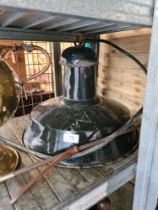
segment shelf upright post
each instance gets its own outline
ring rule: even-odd
[[[134,197],[133,210],[154,210],[156,209],[158,194],[158,0],[155,0],[155,9],[153,19],[152,33],[150,49],[149,58],[147,78],[146,89],[145,94],[143,114],[142,120],[140,140],[137,169],[136,176],[136,184],[135,188]]]
[[[54,64],[54,68],[55,78],[54,76],[55,84],[55,96],[61,96],[62,94],[62,72],[61,65],[59,63],[61,50],[60,52],[60,42],[53,42],[53,54]]]

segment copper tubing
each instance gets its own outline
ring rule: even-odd
[[[8,175],[0,176],[0,183],[1,183],[15,177],[27,172],[28,172],[36,168],[49,163],[59,156],[61,155],[56,155],[58,156],[51,157],[43,160],[37,163],[33,164],[29,166],[24,167],[13,172],[6,174]]]
[[[36,168],[49,163],[56,160],[56,159],[61,158],[63,157],[64,159],[64,155],[67,153],[71,153],[71,155],[76,154],[78,151],[79,153],[79,151],[78,147],[74,147],[73,147],[62,153],[52,157],[52,156],[37,163],[33,164],[29,166],[24,167],[13,172],[6,174],[8,175],[0,176],[0,183],[1,183],[15,177],[30,171]],[[76,148],[77,148],[77,152],[76,153]],[[75,149],[75,153],[74,151]]]
[[[78,157],[91,153],[91,152],[96,150],[96,147],[99,148],[106,145],[112,141],[115,138],[119,136],[129,132],[139,127],[139,122],[138,125],[124,129],[121,128],[121,129],[115,132],[108,136],[100,139],[95,140],[91,142],[77,147],[78,148],[78,152],[73,153],[72,156],[73,157]],[[61,154],[49,157],[44,155],[44,157],[48,157],[47,158],[37,163],[27,166],[3,176],[0,176],[0,183],[17,176],[27,172],[45,164],[49,163],[64,154],[62,152]],[[23,147],[20,146],[20,150],[21,151],[29,153],[33,150],[31,150],[25,151]],[[38,153],[33,155],[41,156],[42,154],[37,152]],[[19,149],[19,148],[15,147],[13,148]],[[72,149],[71,147],[70,150]],[[18,144],[17,146],[19,146]],[[121,133],[120,131],[121,130]],[[64,153],[65,155],[65,152]]]
[[[56,157],[52,162],[41,171],[34,176],[33,177],[28,183],[21,188],[21,189],[9,202],[10,205],[13,205],[19,197],[25,193],[35,182],[51,168],[55,166],[61,161],[73,155],[74,154],[79,152],[79,148],[76,146],[73,147],[62,153],[57,156]]]

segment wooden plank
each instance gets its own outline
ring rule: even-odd
[[[158,32],[158,0],[156,0],[152,34],[150,50],[149,63],[148,69],[147,82],[145,94],[145,99],[143,113],[140,141],[138,161],[135,192],[134,195],[134,199],[133,210],[155,210],[157,204],[158,194],[158,163],[157,159],[158,155],[158,127],[157,129],[158,121],[158,97],[157,93],[158,85],[158,61],[157,57],[158,53],[158,38],[157,40]]]
[[[89,184],[85,181],[85,179],[91,184],[95,183],[101,180],[106,175],[110,173],[108,173],[107,172],[111,172],[114,170],[109,170],[109,167],[107,167],[107,171],[105,172],[107,173],[101,174],[97,169],[72,169],[62,168],[58,168],[57,171],[61,171],[60,172],[65,178],[73,187],[77,189],[76,193],[77,192],[83,192],[81,191],[85,189],[86,186],[87,188]],[[82,175],[82,176],[80,175],[81,173]],[[68,198],[67,200],[69,200]],[[60,210],[60,207],[59,208]]]
[[[108,55],[109,61],[109,66],[114,69],[119,67],[120,68],[128,69],[133,68],[131,69],[135,68],[139,70],[140,70],[140,69],[137,64],[130,59],[124,56],[125,57],[121,56],[120,56],[113,54],[109,56]],[[137,57],[141,62],[143,65],[147,66],[148,57],[148,53],[141,53],[137,55]]]
[[[24,43],[22,41],[18,41],[12,40],[13,41],[7,40],[0,40],[0,47],[1,45],[4,46],[13,46],[14,48],[15,45],[19,45],[18,46]]]
[[[125,182],[130,180],[133,175],[134,178],[135,170],[135,163],[137,155],[137,151],[127,158],[120,159],[120,160],[115,162],[112,164],[108,164],[102,167],[97,168],[97,171],[103,175],[103,177],[100,176],[99,180],[95,181],[85,188],[80,191],[80,194],[77,194],[72,198],[64,202],[56,208],[54,209],[64,209],[64,210],[68,209],[72,210],[73,209],[77,210],[78,209],[83,209],[83,210],[88,208],[99,201],[99,200],[108,195],[114,191],[119,188],[118,185],[125,181]],[[124,176],[122,180],[122,175],[120,175],[120,171],[125,177],[126,171],[125,173],[126,169],[129,174],[131,169],[130,167],[132,167],[132,174],[131,174],[125,178]],[[116,181],[118,177],[119,180],[117,184],[116,182],[115,185],[111,179]],[[113,191],[110,186],[113,183],[114,185],[112,188],[114,187]],[[112,178],[113,177],[117,178],[116,179],[116,180]]]
[[[146,48],[143,50],[147,49],[146,50],[146,52],[141,52],[142,50],[141,51],[142,45],[141,47],[139,46],[139,47],[138,46],[136,49],[138,50],[135,52],[133,52],[129,50],[128,52],[132,54],[134,56],[141,61],[141,58],[143,61],[143,59],[145,60],[146,58],[146,62],[148,62],[149,48],[148,46],[142,48]],[[120,59],[124,58],[128,61],[132,61],[134,64],[134,61],[133,61],[127,56],[123,54],[117,50],[111,47],[109,47],[109,52],[104,54],[106,55],[105,56],[107,55],[108,56],[112,58],[112,57],[115,58]],[[146,39],[145,40],[143,36],[139,36],[139,39],[143,39],[144,42]],[[128,44],[131,45],[132,45],[132,44],[134,40],[133,41],[131,37],[131,43]],[[137,42],[136,44],[135,42],[135,47],[136,47]],[[113,42],[113,40],[109,40],[112,42]],[[123,46],[118,45],[121,47]],[[129,46],[128,46],[129,48],[131,47]],[[139,48],[140,47],[140,48],[139,50]]]
[[[119,38],[132,37],[132,38],[136,36],[148,35],[149,34],[150,36],[151,32],[151,28],[141,28],[143,29],[130,30],[126,31],[122,31],[108,34],[106,34],[107,39],[113,39],[117,38],[117,39]]]
[[[115,68],[122,68],[126,69],[131,68],[139,69],[140,71],[140,67],[132,60],[126,56],[121,53],[121,54],[117,51],[116,50],[112,50],[112,52],[108,52],[108,53],[101,52],[99,66],[100,64],[108,67],[110,67],[109,66],[114,69]],[[130,53],[134,56],[141,62],[146,66],[147,66],[148,58],[148,52],[133,52],[135,53]],[[128,52],[130,52],[129,50]],[[107,61],[108,59],[108,63]],[[140,38],[141,40],[141,37]]]
[[[52,209],[55,204],[56,206],[59,202],[58,198],[49,186],[47,182],[44,178],[41,178],[38,182],[38,184],[34,185],[31,189],[31,190],[33,197],[37,202],[39,206],[43,209]],[[18,143],[22,145],[21,138],[22,132],[20,131],[23,131],[25,127],[26,126],[24,122],[25,122],[24,118],[15,118],[10,121],[7,122],[7,125],[5,125],[5,129],[8,130],[9,127],[11,129],[13,133],[11,134],[13,139],[14,139],[14,142]],[[31,158],[26,154],[22,153],[20,153],[22,160],[26,165],[30,165],[34,163],[33,162]],[[40,171],[38,169],[34,169],[27,174],[24,174],[24,179],[25,177],[26,182],[28,182],[32,176],[33,176]],[[18,139],[15,140],[15,133]],[[18,119],[20,123],[19,124],[17,123]],[[17,140],[20,139],[20,141]]]
[[[102,89],[104,90],[98,90],[98,94],[99,96],[108,98],[113,99],[123,104],[127,107],[128,107],[131,113],[134,113],[136,111],[142,106],[143,102],[143,98],[139,97],[135,97],[135,99],[132,95],[132,97],[129,95],[122,93],[124,94],[120,93],[122,92],[116,91],[115,92],[107,89]]]
[[[10,200],[10,195],[7,189],[7,187],[5,183],[1,183],[0,186],[0,210],[15,210],[14,206],[11,206],[7,205],[8,200]]]
[[[35,209],[40,210],[40,208],[37,203],[32,194],[30,191],[27,191],[25,194],[25,196],[21,196],[14,205],[15,209],[17,210],[21,209],[19,210],[26,210],[31,209],[31,210]],[[24,184],[26,184],[25,180],[23,176],[18,176],[18,178],[12,179],[7,181],[7,186],[9,190],[9,192],[11,196],[11,197],[15,196],[15,195],[21,188]]]
[[[79,170],[74,169],[62,168],[58,168],[58,170],[63,176],[76,190],[78,192],[82,190],[89,185],[89,182],[77,171]]]
[[[117,93],[121,94],[124,98],[129,96],[129,98],[133,99],[131,100],[139,99],[143,99],[143,90],[142,90],[138,87],[139,88],[135,87],[136,88],[131,87],[129,88],[128,86],[124,85],[123,84],[120,88],[120,83],[119,85],[116,81],[114,84],[109,84],[112,86],[108,86],[108,84],[106,88],[104,88],[104,91],[109,92],[111,91],[113,95],[113,93]]]
[[[139,70],[140,70],[140,67],[132,60],[126,56],[121,53],[121,54],[117,51],[116,50],[112,50],[112,52],[107,53],[101,52],[100,56],[100,60],[99,64],[103,65],[107,67],[110,67],[114,69],[120,67],[118,68],[123,68],[127,69],[131,68],[135,68]],[[146,66],[147,66],[148,60],[148,52],[137,52],[133,53],[130,53],[134,56],[139,60],[140,60],[140,62]],[[130,52],[129,50],[128,52]]]
[[[126,94],[133,96],[133,99],[135,96],[144,97],[144,92],[146,80],[146,78],[145,76],[140,78],[138,75],[131,75],[130,77],[126,74],[128,73],[122,74],[117,72],[112,74],[110,71],[106,73],[104,77],[100,76],[98,79],[98,83],[99,85],[98,90],[101,90],[105,88],[109,90],[118,88],[117,89],[117,91],[123,92]],[[122,77],[122,80],[119,78]]]
[[[144,85],[142,80],[140,83],[140,81],[136,79],[136,81],[134,80],[135,81],[130,81],[130,79],[126,81],[123,81],[122,79],[122,83],[119,79],[118,81],[116,74],[115,76],[112,76],[108,74],[107,73],[105,83],[103,85],[105,84],[108,89],[110,90],[112,88],[118,88],[116,89],[121,91],[119,92],[123,92],[132,96],[135,97],[135,95],[138,95],[142,97],[144,92]],[[103,80],[104,82],[104,79],[100,78],[99,79],[99,80]],[[100,87],[104,88],[105,87],[100,85]]]
[[[114,92],[116,91],[126,95],[128,95],[134,98],[137,97],[143,98],[144,96],[145,85],[142,83],[144,82],[138,79],[133,80],[135,81],[131,81],[127,79],[127,81],[122,81],[122,82],[117,79],[117,76],[110,77],[112,76],[107,74],[107,77],[105,78],[100,78],[99,77],[98,82],[100,85],[98,89],[98,92],[100,90],[106,89],[110,91],[110,90]]]
[[[136,80],[142,81],[141,82],[141,84],[143,87],[146,80],[146,75],[138,68],[136,68],[126,69],[124,65],[123,69],[121,66],[121,68],[117,67],[116,68],[110,67],[106,68],[108,67],[103,66],[104,68],[99,73],[99,79],[101,78],[105,78],[105,80],[108,74],[110,76],[108,77],[116,78],[117,76],[117,80],[121,82],[120,76],[122,78],[122,82],[126,81],[127,83],[127,81],[131,83],[132,82]]]
[[[44,176],[49,184],[49,185],[56,193],[61,200],[62,201],[68,200],[70,197],[74,196],[75,192],[76,194],[76,189],[72,186],[69,184],[65,178],[66,177],[61,176],[61,174],[56,170],[58,169],[54,168],[46,173]]]
[[[103,178],[103,176],[97,169],[99,168],[92,168],[88,169],[89,168],[85,169],[78,169],[79,173],[81,173],[88,182],[91,183],[97,182],[99,180]]]
[[[76,209],[80,207],[85,210],[85,206],[94,204],[89,202],[92,200],[95,204],[100,198],[97,193],[101,192],[101,196],[105,196],[116,189],[129,179],[133,178],[135,171],[135,160],[136,156],[134,153],[130,158],[124,159],[120,162],[115,163],[109,166],[101,167],[100,170],[96,169],[74,169],[54,168],[47,173],[44,177],[35,184],[25,196],[22,196],[14,206],[16,210],[31,209],[42,209],[40,210],[63,209],[68,208],[70,204],[70,209]],[[23,117],[15,118],[9,121],[1,130],[2,133],[7,133],[6,137],[11,137],[15,142],[19,142],[21,145],[21,136],[24,129],[28,122],[28,115]],[[26,175],[18,177],[15,179],[7,181],[7,185],[9,192],[12,196],[24,183],[30,179],[38,169],[37,169]],[[26,165],[32,162],[36,162],[38,160],[30,156],[30,157],[26,154],[22,154],[22,159]],[[123,170],[123,178],[121,175],[121,180],[116,181],[110,181],[111,177],[115,180],[115,175],[117,178],[118,173]],[[58,203],[55,203],[54,198],[49,191],[49,190],[53,191],[56,197],[55,199],[59,201]],[[27,205],[28,199],[29,201],[29,205]],[[77,208],[73,206],[77,204]],[[40,167],[41,170],[44,167]],[[111,184],[114,182],[114,186]],[[38,207],[34,206],[38,204]],[[83,195],[84,199],[82,200]],[[127,174],[131,174],[127,176]],[[93,192],[91,195],[91,191]],[[87,200],[85,201],[85,197]],[[7,193],[7,191],[4,192]],[[45,195],[42,194],[45,193]]]
[[[133,53],[137,52],[140,53],[144,53],[149,51],[150,41],[150,35],[145,35],[141,36],[140,35],[133,37],[129,37],[112,39],[111,41],[113,42],[122,48],[129,52],[133,54]],[[114,49],[115,48],[109,47],[109,52],[112,52]]]
[[[87,209],[92,206],[100,200],[106,196],[110,194],[134,177],[136,164],[133,164],[127,168],[123,171],[114,176],[111,176],[108,180],[108,177],[105,181],[105,178],[99,182],[95,182],[94,184],[89,186],[89,187],[84,189],[82,192],[82,194],[78,195],[74,198],[71,198],[66,204],[66,202],[54,209],[57,210],[61,209],[64,210],[76,210],[83,209],[81,210]]]
[[[78,170],[74,169],[58,168],[57,171],[61,171],[60,172],[71,185],[77,189],[77,191],[81,191],[82,190],[91,183],[95,181],[97,181],[102,178],[101,174],[94,169],[83,169]],[[84,179],[80,174],[81,172],[82,176],[84,174]],[[85,175],[86,175],[88,176],[85,177]],[[94,175],[95,173],[95,177]],[[54,177],[53,178],[54,180]]]
[[[107,75],[107,83],[104,84],[106,85],[99,83],[101,84],[99,88],[98,89],[98,93],[102,93],[105,97],[109,97],[124,103],[126,105],[132,110],[133,109],[132,106],[136,110],[141,106],[143,105],[144,97],[144,89],[143,78],[142,80],[136,79],[130,82],[128,82],[128,78],[130,80],[128,77],[126,81],[121,80],[123,81],[122,82],[116,79],[121,77],[121,75],[117,75],[110,77],[109,81],[108,78],[109,75]],[[122,77],[125,77],[127,75],[122,75]]]
[[[60,202],[61,201],[69,198],[70,195],[71,197],[74,192],[75,194],[75,191],[73,187],[65,180],[63,176],[62,177],[54,167],[53,169],[48,172],[44,175],[44,179],[47,183],[50,189],[48,189],[48,193],[44,195],[42,196],[47,196],[46,205],[51,204],[51,206],[57,205],[57,201],[56,196]],[[8,121],[9,126],[17,137],[20,143],[23,131],[28,123],[28,116],[24,116],[26,117],[21,117],[13,119],[9,122]],[[54,196],[52,192],[50,195],[48,194],[51,188],[55,194]],[[30,156],[33,162],[34,162],[38,161],[35,159]],[[38,181],[38,187],[39,183],[44,183],[42,179],[40,180],[42,181]],[[41,171],[44,167],[44,166],[39,168]],[[45,188],[41,186],[40,188],[42,189]],[[36,197],[36,190],[34,193]],[[43,198],[41,201],[43,202],[44,200]],[[47,201],[48,199],[50,199],[48,203]],[[34,190],[34,188],[31,189]],[[53,180],[52,178],[53,176]],[[62,185],[62,189],[61,187]],[[40,200],[38,201],[40,202]]]
[[[14,205],[15,209],[19,209],[18,208],[27,210],[28,209],[40,209],[38,205],[34,199],[31,192],[29,191],[24,195],[26,196],[22,196]],[[22,176],[17,177],[19,178],[12,179],[7,181],[7,187],[12,198],[16,193],[17,193],[26,182],[25,178]],[[6,125],[0,128],[0,133],[6,137],[7,138],[11,139],[16,140],[16,138],[10,130]],[[26,202],[26,200],[29,200],[29,202]]]
[[[128,106],[132,113],[136,111],[139,107],[143,105],[144,93],[144,89],[146,82],[146,77],[143,71],[132,61],[127,57],[121,54],[116,50],[109,46],[105,45],[101,45],[101,54],[99,62],[100,63],[99,67],[98,80],[98,95],[105,97],[111,98],[119,101]],[[148,62],[148,54],[150,39],[150,35],[145,35],[141,35],[133,37],[121,37],[110,40],[131,53],[139,59],[146,66]],[[100,37],[104,39],[104,34]],[[110,38],[106,35],[105,36],[106,38]]]

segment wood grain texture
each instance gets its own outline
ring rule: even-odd
[[[135,176],[136,156],[136,152],[134,154],[113,164],[103,166],[105,167],[86,169],[76,169],[60,168],[56,167],[51,170],[44,176],[24,195],[15,203],[13,207],[7,207],[6,210],[25,210],[32,209],[49,210],[56,209],[60,210],[67,209],[72,209],[73,205],[77,205],[77,209],[81,206],[83,210],[90,206],[98,201],[97,192],[98,194],[98,185],[101,189],[101,193],[99,199],[101,199],[107,195],[113,192],[125,183]],[[41,167],[25,174],[1,184],[0,187],[0,210],[4,210],[6,203],[26,182],[40,170],[43,168]],[[15,118],[7,122],[4,126],[0,128],[0,133],[6,137],[11,139],[14,143],[22,144],[22,134],[24,130],[28,123],[28,116],[21,117]],[[38,161],[38,159],[30,155],[20,153],[22,159],[22,163],[21,167],[24,165],[29,165],[33,163]],[[79,205],[77,204],[80,199]],[[94,202],[88,202],[92,200]]]
[[[40,183],[38,188],[36,189],[36,183],[32,189],[34,189],[35,187],[35,191],[34,193],[38,192],[39,198],[39,202],[42,201],[42,204],[45,206],[45,209],[48,209],[48,204],[50,209],[60,201],[67,198],[67,196],[71,195],[71,194],[73,190],[71,187],[67,186],[67,183],[63,178],[58,176],[58,173],[56,173],[56,169],[53,169],[53,179],[51,179],[52,175],[48,174],[51,172],[48,172],[45,176],[44,174],[43,181],[41,178],[40,181],[37,183]],[[21,137],[25,128],[27,125],[28,121],[27,117],[22,117],[24,118],[19,118],[19,120],[13,119],[13,121],[16,120],[17,129],[15,131],[14,127],[15,129],[14,123],[10,122],[8,122],[8,125],[15,134],[17,137],[19,141],[19,143],[23,143],[21,141]],[[30,156],[29,160],[33,163],[33,162],[37,162],[37,160],[31,156]],[[39,170],[36,170],[36,173],[43,168],[45,167],[43,166],[44,167],[39,167]],[[63,188],[62,189],[57,185],[62,184]],[[65,195],[64,191],[66,188],[67,192]],[[43,199],[40,199],[40,197],[43,197]],[[43,202],[46,201],[45,205]],[[34,175],[35,173],[31,174]],[[41,191],[41,196],[40,194]]]
[[[143,105],[144,97],[144,90],[146,82],[146,77],[143,71],[139,67],[139,66],[126,56],[122,54],[118,51],[111,47],[103,44],[101,44],[100,51],[99,63],[98,84],[97,88],[99,96],[111,98],[117,100],[127,106],[130,110],[132,114],[137,110]],[[144,34],[137,34],[137,36],[129,36],[119,37],[115,36],[110,39],[110,35],[102,35],[101,38],[104,39],[108,38],[113,42],[122,48],[126,50],[137,58],[147,67],[148,60],[150,37],[149,31],[147,30],[147,34],[143,33]]]
[[[34,199],[33,194],[29,191],[24,195],[26,196],[21,198],[23,199],[18,200],[14,207],[16,208],[14,209],[18,209],[18,208],[26,210],[29,209],[40,209],[37,203]],[[20,190],[21,186],[22,186],[27,183],[23,175],[20,176],[14,179],[9,180],[6,182],[9,193],[11,197],[18,191]],[[9,128],[5,125],[6,126],[1,127],[0,131],[1,135],[3,135],[8,138],[13,140],[16,144],[17,143],[17,139],[16,137]],[[22,159],[24,159],[23,156]],[[27,162],[26,163],[27,165]]]
[[[144,35],[151,34],[151,28],[143,28],[139,29],[126,31],[122,31],[113,33],[107,34],[106,35],[108,39],[121,38],[129,37],[132,36],[132,37],[142,35],[140,36]]]
[[[10,196],[6,183],[1,183],[0,186],[0,209],[5,210],[3,209],[10,210],[14,210],[16,209],[12,206],[7,205],[7,203],[10,198]]]
[[[39,205],[41,209],[51,209],[54,205],[58,204],[58,200],[55,194],[54,194],[46,180],[43,178],[41,178],[38,183],[38,185],[34,185],[31,189],[33,199],[35,197],[38,202],[38,207]],[[21,137],[24,129],[26,127],[27,121],[25,121],[25,117],[24,117],[21,119],[20,117],[18,123],[15,117],[11,122],[8,122],[3,128],[3,129],[7,129],[7,132],[12,132],[12,137],[13,135],[17,137],[16,143],[18,143],[22,145]],[[21,153],[22,160],[24,160],[23,163],[25,165],[30,165],[34,162],[33,161],[30,156],[23,153]],[[38,169],[34,169],[29,173],[24,175],[26,182],[29,181],[32,176],[33,176],[40,171]],[[16,125],[16,130],[15,127],[15,123]],[[12,138],[13,140],[13,137]]]

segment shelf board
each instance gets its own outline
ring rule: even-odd
[[[0,30],[2,34],[0,38],[7,39],[22,39],[56,41],[69,41],[69,35],[73,42],[75,40],[71,37],[82,36],[96,36],[103,33],[109,33],[113,32],[152,26],[152,20],[154,4],[153,0],[138,1],[138,0],[129,1],[125,0],[120,1],[116,0],[107,1],[99,0],[57,0],[49,0],[45,1],[39,0],[34,1],[30,0],[18,0],[20,1],[12,0],[2,0],[0,3]],[[31,36],[33,32],[37,35],[35,37]],[[19,31],[19,30],[21,30],[21,36]]]
[[[57,167],[52,169],[38,181],[34,185],[29,191],[18,200],[13,207],[13,209],[18,210],[22,210],[25,204],[28,209],[41,209],[68,210],[86,209],[96,203],[101,199],[110,194],[122,186],[130,180],[134,178],[136,170],[137,150],[136,152],[111,164],[105,165],[102,167],[97,168],[81,169],[77,169],[61,168]],[[28,173],[13,179],[9,180],[4,184],[0,184],[0,209],[5,209],[6,203],[10,198],[14,196],[17,191],[33,176],[42,169],[38,168]],[[28,116],[24,116],[11,119],[5,125],[0,128],[0,134],[10,139],[14,142],[22,145],[22,135],[25,128],[28,124],[29,120]],[[20,153],[23,165],[29,165],[37,161],[33,156],[24,153]]]

